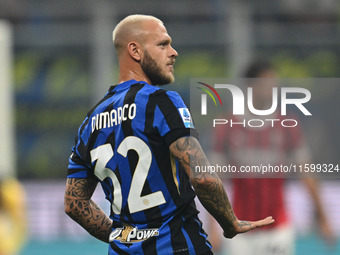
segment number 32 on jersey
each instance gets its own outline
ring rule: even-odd
[[[129,191],[127,201],[130,213],[133,213],[151,208],[162,204],[166,202],[162,192],[158,191],[144,196],[140,196],[149,172],[152,160],[152,155],[150,149],[142,139],[133,136],[129,136],[122,141],[118,147],[117,152],[119,154],[126,158],[129,150],[135,150],[139,158],[139,159],[132,177],[130,190]],[[117,177],[113,171],[105,166],[110,161],[114,154],[113,150],[110,144],[103,144],[90,152],[92,163],[97,160],[94,173],[102,182],[107,178],[111,179],[113,187],[113,196],[112,209],[115,214],[120,214],[122,205],[122,196],[121,185]]]

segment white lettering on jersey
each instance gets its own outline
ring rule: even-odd
[[[103,128],[108,128],[113,127],[122,123],[123,121],[130,120],[134,119],[136,115],[136,104],[134,103],[130,105],[126,103],[123,107],[119,107],[116,109],[114,109],[109,112],[102,112],[92,117],[91,121],[92,129],[92,134],[95,130],[99,130]]]

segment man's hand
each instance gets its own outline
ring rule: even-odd
[[[238,234],[247,232],[256,228],[257,228],[269,225],[274,223],[275,220],[270,216],[266,218],[258,221],[243,221],[237,220],[233,223],[233,227],[227,230],[224,230],[224,237],[228,238],[232,238]]]

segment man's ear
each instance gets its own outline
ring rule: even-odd
[[[141,59],[141,50],[138,44],[139,43],[134,42],[130,42],[127,46],[128,51],[130,56],[137,61],[140,61]]]

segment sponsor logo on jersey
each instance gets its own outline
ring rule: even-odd
[[[186,108],[180,108],[177,110],[179,110],[181,117],[185,126],[185,127],[190,128],[194,128],[194,127],[190,113],[188,109]]]
[[[126,243],[131,244],[140,242],[145,240],[151,237],[160,235],[158,229],[139,229],[135,227],[129,225],[125,225],[124,228],[117,228],[111,232],[109,239],[110,242],[117,240],[121,242],[122,243]]]

